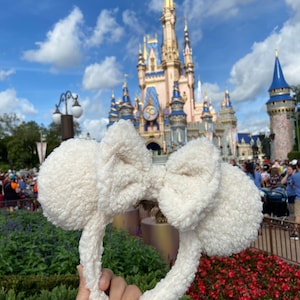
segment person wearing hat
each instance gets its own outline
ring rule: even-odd
[[[13,210],[18,204],[19,195],[18,194],[18,184],[14,181],[16,180],[15,175],[11,174],[10,173],[4,183],[3,187],[4,197],[4,201],[5,207],[9,207],[10,210]]]

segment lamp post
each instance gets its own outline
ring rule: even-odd
[[[73,117],[78,118],[82,115],[83,110],[78,101],[78,95],[73,93],[69,90],[64,93],[61,94],[59,102],[56,106],[56,108],[52,116],[53,122],[58,125],[61,125],[61,131],[62,141],[69,139],[74,137],[74,130]],[[73,100],[73,104],[71,110],[71,114],[68,113],[68,100]],[[66,104],[65,105],[65,114],[62,114],[59,109],[60,104],[62,103]]]

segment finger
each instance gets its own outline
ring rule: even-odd
[[[125,290],[122,300],[138,300],[142,293],[138,287],[134,285],[128,285]]]
[[[109,269],[103,269],[102,272],[98,285],[99,289],[103,291],[107,291],[109,289],[111,281],[114,275],[112,271]]]
[[[78,293],[76,299],[77,300],[85,300],[89,299],[90,292],[86,287],[86,283],[85,279],[83,275],[83,269],[82,265],[78,265],[77,267],[77,271],[79,276],[79,281],[80,279]]]
[[[124,293],[127,286],[126,281],[121,277],[117,276],[112,279],[110,288],[109,299],[112,300],[121,300]]]

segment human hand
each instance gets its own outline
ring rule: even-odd
[[[102,274],[99,280],[98,285],[99,289],[106,292],[108,295],[110,300],[138,300],[142,294],[138,287],[134,285],[127,285],[127,284],[123,277],[115,276],[111,270],[107,269],[103,269]],[[90,290],[86,288],[86,283],[85,279],[83,275],[83,269],[82,265],[78,265],[77,268],[80,280],[78,292],[76,300],[89,300]]]

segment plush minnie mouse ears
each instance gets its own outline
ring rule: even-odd
[[[219,152],[211,142],[203,138],[192,141],[170,156],[165,166],[153,166],[151,155],[144,145],[144,141],[137,133],[131,122],[121,120],[109,128],[100,143],[84,140],[69,140],[61,144],[46,160],[41,167],[38,180],[39,188],[39,199],[46,217],[54,224],[66,229],[83,229],[79,247],[80,258],[87,284],[91,292],[90,299],[97,300],[109,299],[106,295],[98,290],[98,280],[101,273],[101,261],[103,250],[103,238],[106,226],[110,223],[115,215],[124,212],[140,199],[156,199],[160,208],[171,225],[179,230],[179,248],[176,262],[165,278],[158,283],[155,288],[144,293],[140,299],[148,300],[159,299],[172,300],[179,299],[185,292],[193,280],[202,251],[209,254],[226,255],[240,251],[246,247],[256,238],[262,217],[261,202],[259,192],[251,180],[239,169],[221,161]]]

